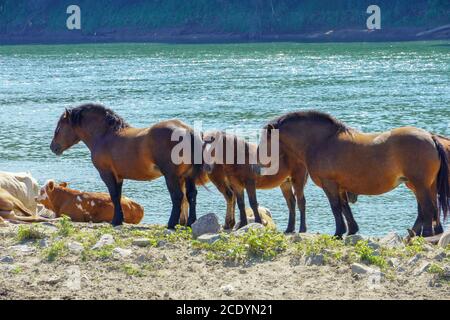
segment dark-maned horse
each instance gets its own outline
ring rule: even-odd
[[[214,184],[223,195],[227,203],[227,209],[224,229],[231,229],[235,224],[235,206],[237,201],[240,213],[241,227],[247,224],[247,218],[245,211],[244,190],[246,190],[249,198],[249,202],[254,214],[256,222],[261,222],[258,212],[258,205],[256,193],[256,189],[269,189],[280,187],[289,209],[289,220],[286,233],[294,232],[295,227],[296,201],[300,211],[300,232],[306,232],[306,214],[304,193],[304,189],[308,176],[306,170],[298,166],[296,168],[295,174],[291,175],[290,169],[292,166],[286,163],[285,159],[280,159],[277,173],[273,175],[257,175],[249,160],[252,153],[256,160],[257,145],[248,142],[236,136],[217,131],[203,134],[203,138],[205,145],[215,142],[222,138],[223,151],[219,151],[223,157],[223,160],[228,158],[228,151],[233,155],[233,163],[226,163],[226,161],[215,162],[211,164],[205,164],[205,168],[208,173],[209,180]],[[244,147],[245,157],[245,163],[238,163],[238,146],[239,142]],[[217,156],[214,152],[213,156]]]
[[[72,109],[66,109],[59,119],[50,148],[56,155],[60,155],[66,150],[80,141],[84,142],[91,152],[91,159],[101,178],[106,185],[114,205],[114,218],[112,222],[114,226],[121,225],[124,219],[120,201],[124,179],[141,180],[139,181],[151,180],[164,176],[172,201],[172,210],[168,224],[168,228],[173,228],[179,223],[183,200],[185,195],[183,191],[184,187],[189,207],[188,226],[196,221],[196,182],[202,174],[202,164],[194,164],[193,158],[194,152],[191,152],[192,161],[188,163],[175,164],[171,159],[172,149],[179,141],[172,141],[172,135],[176,130],[180,130],[190,136],[192,147],[196,138],[201,147],[201,137],[193,132],[189,126],[178,120],[169,120],[158,123],[148,128],[133,128],[119,116],[111,110],[101,105],[93,104],[85,104]]]
[[[260,143],[260,147],[270,148],[272,130],[279,130],[280,157],[295,159],[307,168],[309,174],[314,183],[324,190],[329,200],[336,223],[336,236],[342,237],[346,230],[342,213],[348,218],[353,219],[345,192],[360,195],[376,195],[388,192],[404,182],[414,193],[420,206],[417,220],[413,227],[414,233],[426,236],[434,235],[433,220],[438,224],[437,229],[441,228],[439,214],[442,210],[445,220],[449,211],[449,166],[446,151],[436,136],[424,130],[411,127],[404,127],[381,133],[371,134],[362,133],[348,127],[328,114],[315,111],[295,112],[284,115],[268,123]],[[353,221],[346,221],[351,225]]]

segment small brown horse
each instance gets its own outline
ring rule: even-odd
[[[203,139],[206,144],[217,143],[219,139],[222,139],[223,152],[219,152],[225,160],[229,151],[234,157],[232,163],[226,163],[226,161],[216,162],[204,165],[210,180],[218,189],[223,195],[227,203],[226,219],[224,229],[231,229],[235,224],[235,211],[236,199],[240,213],[241,227],[247,224],[247,217],[245,213],[245,209],[244,190],[246,190],[249,198],[250,205],[254,213],[256,223],[261,221],[258,211],[258,205],[256,193],[256,189],[269,189],[280,187],[289,209],[289,220],[286,232],[289,233],[294,231],[295,227],[295,212],[296,200],[300,211],[300,232],[306,232],[306,211],[305,207],[306,203],[304,196],[304,188],[307,181],[308,175],[304,167],[297,167],[294,175],[291,174],[290,167],[285,159],[280,159],[278,172],[276,174],[263,176],[256,174],[249,160],[251,154],[256,155],[257,149],[257,145],[249,143],[233,135],[227,134],[223,132],[215,131],[203,135]],[[239,164],[237,160],[238,154],[238,144],[245,146],[245,163]],[[216,156],[214,151],[212,156]]]
[[[418,234],[430,237],[433,233],[433,219],[439,223],[439,212],[442,211],[445,219],[449,211],[448,198],[450,194],[449,187],[449,167],[445,149],[435,136],[426,131],[411,127],[398,128],[387,132],[374,134],[365,134],[350,128],[327,114],[314,111],[289,113],[274,120],[265,126],[265,133],[260,142],[260,147],[270,147],[272,130],[278,130],[280,147],[280,156],[295,159],[305,166],[314,183],[324,190],[329,200],[336,223],[336,236],[342,237],[346,230],[342,214],[347,218],[353,219],[345,192],[360,195],[376,195],[388,192],[404,182],[414,193],[420,206],[418,217],[413,229]]]
[[[114,217],[112,221],[113,226],[121,225],[124,219],[121,204],[122,187],[124,179],[128,179],[144,181],[151,180],[164,176],[172,201],[172,209],[167,228],[173,228],[179,223],[183,200],[185,195],[189,204],[189,215],[187,225],[192,224],[196,219],[196,198],[197,194],[196,183],[201,174],[202,164],[194,164],[194,152],[191,152],[190,164],[183,161],[177,164],[172,160],[172,149],[177,145],[179,141],[172,141],[174,133],[178,131],[186,133],[190,138],[192,146],[196,142],[202,144],[201,137],[195,134],[189,126],[178,120],[169,120],[158,123],[148,128],[133,128],[119,116],[111,110],[101,105],[91,104],[85,104],[72,109],[66,109],[59,119],[50,148],[56,155],[60,155],[67,149],[81,141],[85,143],[91,153],[91,159],[101,178],[106,185],[114,205]],[[186,193],[182,192],[185,187]]]

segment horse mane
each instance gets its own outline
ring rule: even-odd
[[[68,112],[70,124],[73,126],[77,126],[81,125],[83,119],[83,115],[87,112],[91,112],[103,115],[105,119],[106,124],[112,131],[116,132],[121,130],[130,126],[125,120],[116,113],[110,109],[102,105],[98,104],[84,104],[77,107],[72,108],[67,110]]]
[[[291,112],[274,119],[267,124],[264,129],[271,127],[275,129],[279,129],[283,125],[292,121],[298,121],[307,120],[319,122],[326,124],[333,125],[336,129],[336,133],[346,132],[350,130],[350,128],[342,122],[338,120],[332,116],[326,113],[314,110],[306,111]]]

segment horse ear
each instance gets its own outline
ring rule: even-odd
[[[63,119],[65,119],[69,118],[70,113],[69,109],[65,108],[65,113],[64,111]]]
[[[49,181],[47,185],[49,190],[52,191],[54,190],[54,181],[50,180],[52,181]]]
[[[62,187],[66,188],[68,185],[68,183],[66,182],[62,182],[58,185],[61,187]]]

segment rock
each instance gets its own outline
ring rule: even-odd
[[[450,243],[450,231],[446,231],[441,237],[438,243],[438,247],[439,246],[443,248],[446,248]]]
[[[242,235],[246,233],[250,230],[262,229],[265,227],[261,224],[257,223],[250,223],[252,224],[248,224],[240,229],[236,231],[235,232],[236,235]]]
[[[3,263],[10,264],[14,263],[14,258],[10,256],[5,256],[1,258],[0,259],[0,263]]]
[[[264,207],[260,207],[259,206],[258,211],[262,220],[262,225],[268,228],[275,229],[276,229],[276,225],[273,220],[270,210]],[[255,219],[252,208],[246,208],[245,213],[246,211],[247,221],[248,224],[255,223]],[[233,228],[234,231],[238,230],[241,222],[239,221],[238,221]]]
[[[381,248],[379,247],[381,247],[379,243],[374,241],[370,239],[368,241],[368,246],[374,250],[377,250]]]
[[[168,243],[167,241],[163,240],[159,240],[157,244],[157,247],[163,247],[167,245]]]
[[[102,248],[108,245],[111,245],[115,243],[113,236],[110,234],[103,234],[100,239],[92,248],[94,250]]]
[[[430,262],[426,261],[425,260],[417,270],[415,270],[414,275],[418,276],[419,275],[423,274],[425,272],[430,268],[431,264]]]
[[[366,274],[370,274],[379,273],[379,270],[375,269],[365,265],[357,263],[353,263],[351,266],[352,273],[362,275]]]
[[[76,254],[80,253],[84,250],[84,246],[81,243],[73,241],[74,242],[69,242],[67,245],[68,250],[72,253],[76,253]]]
[[[36,249],[25,244],[21,244],[23,245],[19,245],[11,246],[9,249],[16,251],[20,253],[26,254],[30,254],[34,252],[35,250]]]
[[[0,265],[0,271],[3,271],[10,272],[16,269],[17,268],[13,265],[8,264],[6,265]]]
[[[448,255],[444,252],[446,251],[441,251],[439,252],[435,255],[433,256],[433,260],[435,260],[439,262],[443,261],[447,256]]]
[[[168,236],[166,235],[170,235],[176,232],[175,230],[169,229],[165,229],[163,233],[163,235]]]
[[[234,292],[235,291],[234,287],[230,284],[228,285],[222,286],[221,288],[226,295],[231,296]]]
[[[307,257],[306,256],[305,264],[308,266],[314,266],[312,265],[319,266],[324,265],[325,260],[323,255],[319,254],[315,255],[311,255]]]
[[[422,255],[420,254],[416,254],[415,256],[410,259],[407,263],[407,265],[411,266],[416,264],[422,257]]]
[[[393,248],[404,247],[403,241],[401,237],[396,233],[395,232],[391,232],[380,240],[380,244],[384,246],[389,248]]]
[[[215,234],[219,232],[221,228],[220,224],[219,223],[218,218],[214,213],[210,213],[201,217],[195,222],[191,225],[193,238],[195,239],[204,234]]]
[[[132,250],[130,249],[117,248],[113,249],[113,256],[117,258],[126,258],[132,254]]]
[[[49,246],[48,241],[47,239],[41,239],[38,244],[39,247],[42,248],[47,248]]]
[[[358,241],[364,240],[364,238],[360,235],[350,235],[345,237],[344,240],[345,245],[351,245],[355,246]]]
[[[149,239],[147,238],[137,238],[132,240],[132,245],[140,247],[146,247],[151,245],[151,243]]]
[[[220,240],[221,237],[220,234],[203,234],[197,238],[198,241],[204,243],[212,244],[217,241]]]
[[[387,261],[387,262],[391,267],[396,268],[400,265],[400,260],[396,258],[389,258]]]

